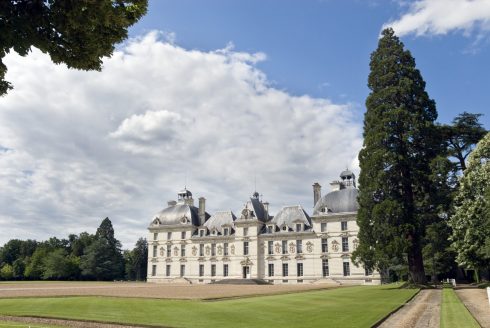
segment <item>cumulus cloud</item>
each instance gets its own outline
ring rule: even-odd
[[[146,236],[146,228],[155,213],[163,208],[186,183],[196,197],[206,196],[208,212],[229,209],[238,212],[254,189],[254,177],[259,192],[271,203],[272,212],[287,204],[301,204],[310,212],[312,205],[311,184],[316,181],[326,186],[347,166],[357,165],[356,158],[362,142],[358,114],[350,104],[336,104],[327,99],[292,95],[271,86],[263,72],[254,65],[267,57],[261,53],[254,54],[234,51],[232,46],[209,52],[185,49],[167,41],[161,33],[153,32],[125,44],[109,59],[105,60],[103,72],[81,72],[51,63],[48,57],[35,49],[27,58],[9,54],[5,61],[9,69],[7,78],[16,88],[0,101],[0,245],[12,238],[29,238],[42,239],[54,235],[61,237],[86,230],[94,232],[103,217],[110,216],[118,236],[128,248],[141,236]]]
[[[384,25],[383,28],[388,27],[392,27],[399,36],[414,34],[418,36],[431,35],[443,35],[454,30],[459,30],[468,35],[475,31],[479,33],[490,31],[490,1],[486,0],[419,0],[412,3],[408,6],[408,11],[399,18]]]

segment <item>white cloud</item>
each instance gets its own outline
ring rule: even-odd
[[[486,0],[419,0],[412,3],[408,6],[408,11],[397,20],[392,21],[384,25],[383,28],[392,27],[399,36],[410,34],[414,34],[418,36],[431,35],[443,35],[454,30],[462,30],[467,36],[475,31],[479,33],[490,31],[490,1]]]
[[[12,238],[28,238],[43,239],[53,235],[60,237],[86,230],[94,232],[103,217],[109,216],[114,223],[117,236],[128,247],[146,233],[146,227],[155,213],[166,206],[166,201],[175,198],[176,191],[182,188],[187,176],[187,185],[196,197],[206,196],[208,211],[231,209],[237,213],[253,190],[256,175],[258,191],[270,202],[273,211],[286,204],[302,204],[310,212],[312,204],[311,185],[316,180],[326,186],[347,165],[354,163],[362,142],[358,114],[350,104],[335,104],[327,99],[291,95],[271,86],[264,73],[255,67],[255,63],[265,59],[265,55],[236,52],[230,47],[210,52],[184,49],[161,39],[161,33],[152,32],[123,46],[109,59],[105,60],[103,72],[83,72],[52,64],[47,56],[35,50],[25,58],[10,53],[5,60],[9,69],[7,77],[16,88],[0,101],[0,245]]]

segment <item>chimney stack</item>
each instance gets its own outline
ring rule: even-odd
[[[314,201],[313,207],[314,206],[315,206],[320,199],[321,197],[321,185],[317,182],[316,181],[313,185]]]
[[[198,212],[200,221],[200,225],[203,225],[205,222],[206,216],[205,207],[205,203],[206,199],[204,197],[200,197],[199,200],[199,208]]]

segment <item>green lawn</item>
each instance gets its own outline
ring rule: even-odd
[[[164,300],[125,298],[95,297],[71,297],[0,299],[0,314],[23,316],[33,315],[40,316],[152,325],[158,325],[174,327],[282,327],[368,327],[402,304],[418,291],[414,289],[399,289],[391,285],[386,286],[360,286],[290,294],[215,301]]]
[[[458,328],[462,327],[471,328],[479,328],[480,326],[466,308],[462,302],[461,302],[452,288],[443,288],[441,311],[440,328]]]

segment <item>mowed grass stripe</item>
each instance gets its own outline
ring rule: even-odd
[[[468,328],[479,328],[480,326],[467,309],[458,297],[455,292],[452,288],[444,288],[442,296],[441,312],[441,316],[440,323],[441,328],[459,328],[463,327]]]
[[[399,289],[392,286],[358,286],[344,288],[280,295],[266,296],[210,302],[182,300],[164,300],[102,297],[85,297],[0,299],[0,314],[23,316],[39,316],[59,318],[113,322],[132,324],[158,325],[176,327],[286,327],[369,327],[402,304],[416,293],[416,289]]]

